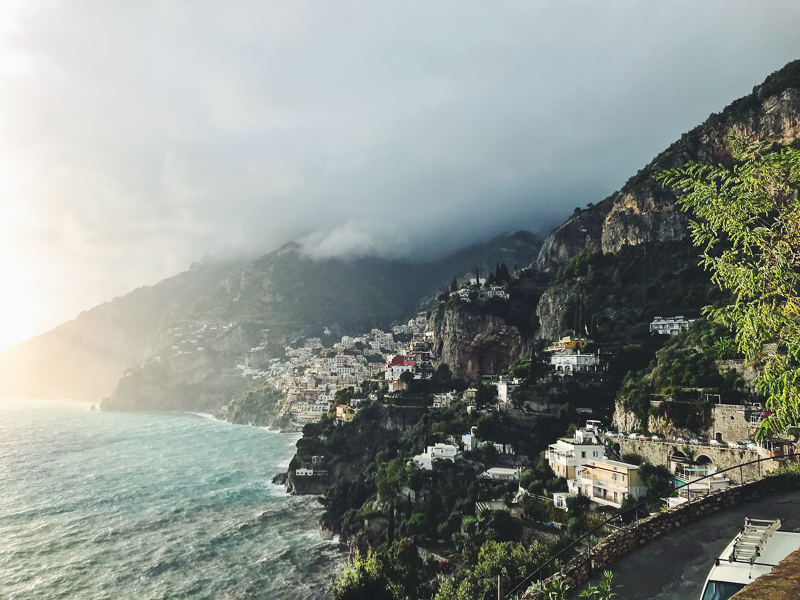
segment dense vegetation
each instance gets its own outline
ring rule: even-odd
[[[770,145],[744,137],[730,137],[728,141],[733,158],[731,165],[717,165],[694,163],[661,174],[660,179],[683,195],[679,201],[684,210],[692,212],[696,219],[691,225],[693,242],[703,250],[703,265],[712,272],[712,280],[736,299],[726,305],[706,308],[707,314],[735,329],[737,349],[752,361],[765,359],[764,373],[757,382],[759,390],[767,396],[768,407],[774,412],[759,426],[759,437],[800,425],[800,151],[789,147],[774,153]],[[796,61],[782,70],[784,76],[800,67]],[[770,77],[771,85],[778,85],[786,81],[777,74]],[[774,351],[765,351],[766,344],[774,344]]]
[[[709,276],[699,264],[698,252],[687,239],[681,241],[653,243],[624,247],[616,254],[591,254],[584,252],[570,260],[557,273],[551,289],[562,291],[569,299],[561,314],[561,329],[588,335],[598,341],[632,343],[649,337],[648,325],[655,316],[682,314],[689,317],[698,316],[705,305],[721,303],[728,297],[709,281]]]
[[[362,554],[333,587],[334,598],[422,598],[436,590],[432,580],[436,572],[457,570],[455,576],[437,591],[441,599],[490,597],[499,568],[508,585],[519,581],[532,567],[550,556],[552,541],[535,541],[540,521],[561,520],[568,532],[576,534],[586,528],[579,506],[570,516],[541,501],[537,494],[566,490],[566,486],[538,456],[547,444],[576,426],[577,414],[569,404],[558,415],[529,417],[523,414],[498,413],[491,408],[496,400],[494,386],[478,384],[474,398],[467,400],[461,392],[448,409],[429,410],[429,393],[462,383],[453,382],[443,368],[431,382],[420,382],[408,392],[377,402],[365,401],[351,423],[337,424],[329,418],[306,426],[290,470],[308,463],[313,455],[324,455],[331,480],[320,500],[325,508],[321,521],[324,527],[341,533]],[[491,443],[462,453],[456,462],[434,460],[432,472],[422,472],[410,459],[437,442],[460,441],[461,434],[472,431],[479,440],[513,444],[516,452],[529,457],[520,481],[529,492],[516,507],[517,517],[503,511],[476,513],[476,503],[499,500],[509,505],[518,490],[518,482],[492,483],[477,478],[480,473],[502,461]],[[448,559],[442,564],[420,562],[415,549],[419,545]],[[354,394],[365,396],[365,390],[349,390],[339,397],[343,400]],[[476,407],[471,413],[466,410],[469,403]]]
[[[716,359],[729,357],[730,330],[724,326],[701,318],[687,331],[670,337],[662,348],[656,352],[654,360],[643,370],[629,373],[623,381],[618,394],[626,411],[634,413],[645,431],[650,415],[664,417],[673,427],[700,430],[709,425],[711,401],[707,394],[713,394],[713,401],[723,400],[734,404],[744,397],[743,382],[735,371],[720,372]],[[660,400],[659,407],[651,407],[651,400]]]

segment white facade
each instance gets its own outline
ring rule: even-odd
[[[447,460],[454,462],[458,452],[457,446],[442,443],[438,443],[433,446],[428,446],[426,452],[419,455],[414,456],[413,460],[421,470],[432,470],[432,464],[434,459],[440,459]]]
[[[508,403],[510,396],[513,392],[522,382],[522,380],[518,378],[507,380],[502,378],[495,384],[498,392],[498,400],[504,403]]]
[[[671,317],[666,317],[656,316],[650,324],[650,333],[664,335],[676,335],[682,331],[688,330],[691,325],[696,319],[688,319],[681,315]]]
[[[550,445],[545,453],[545,458],[556,475],[569,480],[574,479],[576,468],[587,464],[588,460],[596,460],[604,458],[605,446],[592,432],[578,430],[574,439],[562,439]]]
[[[446,393],[442,393],[434,394],[432,408],[445,408],[449,407],[452,401],[455,396],[455,392],[450,392]]]
[[[519,480],[521,472],[521,468],[514,468],[492,467],[480,475],[480,478],[492,481],[510,481]]]
[[[598,356],[594,354],[568,353],[555,353],[550,360],[550,364],[557,373],[580,372],[596,372],[601,370],[601,362]]]
[[[567,500],[569,497],[573,497],[577,495],[577,494],[566,492],[554,492],[553,495],[553,503],[555,507],[568,512]]]

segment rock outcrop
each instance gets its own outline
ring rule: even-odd
[[[435,313],[433,317],[434,343],[441,356],[443,362],[449,365],[454,376],[471,379],[479,375],[497,374],[523,355],[527,348],[527,343],[517,327],[508,325],[502,318],[493,315],[481,314],[467,305],[459,304],[451,304],[442,311]]]
[[[678,167],[689,161],[724,162],[731,158],[726,139],[731,134],[742,135],[780,146],[796,145],[800,136],[800,61],[793,61],[769,77],[749,95],[734,102],[719,114],[712,114],[705,122],[684,135],[634,176],[617,192],[595,206],[577,212],[562,225],[553,231],[543,245],[534,265],[545,273],[554,270],[582,251],[612,253],[627,245],[636,245],[648,242],[680,239],[686,236],[688,220],[677,205],[675,195],[653,179],[654,175],[666,169]]]
[[[573,287],[555,287],[547,290],[542,296],[536,308],[536,313],[539,320],[539,329],[537,333],[537,338],[548,340],[558,339],[562,333],[563,316],[571,304],[578,299],[580,292]]]

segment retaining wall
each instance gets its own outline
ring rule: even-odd
[[[705,445],[695,445],[677,444],[673,442],[644,441],[622,438],[613,440],[620,445],[620,454],[631,453],[639,455],[652,464],[669,466],[670,457],[677,452],[685,454],[689,451],[694,454],[695,459],[705,455],[720,470],[731,468],[746,462],[754,461],[768,455],[760,455],[757,451]],[[778,461],[767,461],[742,467],[742,471],[745,481],[751,481],[756,480],[777,469],[779,465]],[[734,481],[740,483],[740,471],[735,469],[725,474]]]

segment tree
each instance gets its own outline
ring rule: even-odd
[[[672,474],[666,466],[662,465],[653,465],[645,461],[640,467],[639,472],[642,481],[647,488],[647,493],[648,497],[657,497],[669,492],[674,489]]]
[[[394,501],[392,501],[389,506],[388,526],[387,535],[387,543],[390,545],[394,543],[395,531],[395,510]]]
[[[544,344],[540,341],[535,344],[531,354],[531,357],[529,375],[531,382],[534,384],[547,373],[547,366],[546,359],[548,358],[544,352]]]
[[[369,550],[366,557],[357,552],[352,563],[339,576],[331,588],[331,597],[335,600],[405,600],[418,597],[430,597],[431,592],[420,577],[423,572],[423,565],[415,546],[407,539],[390,545],[386,551],[377,551]]]
[[[458,285],[457,278],[454,277],[454,278],[451,284],[450,289],[451,292],[456,292],[458,289]]]
[[[549,557],[549,551],[546,545],[539,541],[533,541],[527,548],[521,544],[510,542],[501,543],[490,539],[481,546],[477,562],[473,568],[463,570],[457,578],[444,581],[434,600],[490,600],[497,597],[497,575],[501,576],[506,589],[513,589],[540,564]]]
[[[693,243],[702,249],[702,264],[712,272],[712,280],[722,289],[731,292],[734,302],[722,307],[706,307],[705,313],[733,329],[739,351],[751,362],[765,357],[764,375],[757,380],[757,388],[766,395],[768,408],[774,413],[761,424],[757,436],[762,439],[771,431],[779,431],[800,423],[800,199],[800,151],[788,147],[773,153],[765,143],[732,136],[729,140],[733,161],[729,166],[691,162],[680,168],[665,171],[656,177],[677,191],[681,208],[695,216],[690,225]],[[774,344],[776,349],[764,357],[766,344]]]
[[[476,405],[481,408],[490,406],[494,406],[497,402],[497,386],[494,384],[481,384],[476,385],[475,401]]]
[[[498,269],[497,277],[498,283],[507,282],[510,280],[510,276],[509,271],[505,263],[502,263]]]
[[[400,381],[407,385],[405,386],[409,386],[414,379],[414,374],[411,370],[406,370],[401,373],[399,377]]]
[[[596,585],[589,584],[580,594],[578,597],[583,600],[612,600],[616,595],[612,590],[613,574],[609,571],[605,571],[601,577],[601,581]],[[561,580],[555,580],[548,585],[544,590],[544,597],[548,600],[566,600],[569,594],[570,586]],[[537,589],[537,585],[531,589]]]

